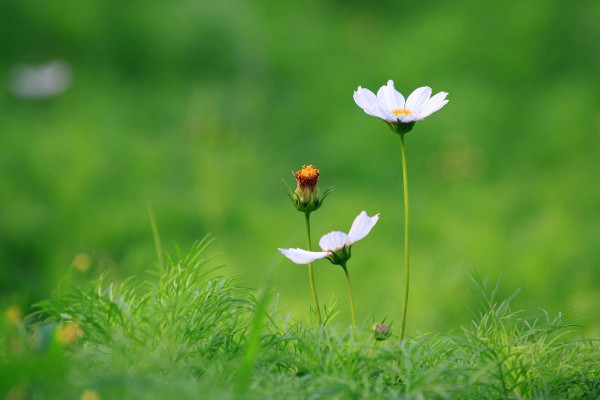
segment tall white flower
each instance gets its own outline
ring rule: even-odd
[[[368,216],[364,210],[355,219],[348,234],[340,231],[333,231],[321,237],[319,244],[323,251],[319,252],[308,251],[298,248],[291,248],[287,249],[279,248],[278,250],[292,261],[298,264],[307,264],[319,259],[328,258],[335,264],[344,264],[350,257],[350,248],[353,244],[366,236],[377,222],[379,218],[379,213],[372,217]]]
[[[389,80],[387,84],[381,87],[378,91],[376,95],[368,89],[360,87],[355,91],[353,97],[356,104],[360,107],[368,114],[379,118],[387,122],[397,133],[406,133],[411,129],[415,122],[422,120],[440,109],[448,103],[447,97],[448,92],[439,92],[431,98],[432,89],[426,86],[418,88],[411,93],[406,100],[402,94],[395,89],[393,81]]]

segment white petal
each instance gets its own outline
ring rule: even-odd
[[[400,93],[395,89],[393,81],[389,79],[387,85],[381,87],[377,93],[377,97],[379,101],[380,108],[390,111],[405,108],[405,100],[401,93]]]
[[[350,238],[351,244],[365,237],[370,231],[377,222],[379,218],[380,214],[379,213],[372,217],[368,216],[365,211],[362,211],[355,219],[349,232],[348,237]]]
[[[409,96],[406,102],[405,108],[413,112],[414,113],[419,110],[422,105],[428,100],[430,96],[432,91],[430,87],[424,86],[426,87],[421,87],[414,90]]]
[[[386,113],[378,107],[375,107],[369,110],[365,110],[366,113],[373,116],[377,117],[386,121],[394,122],[396,120],[394,119],[390,120],[390,118],[387,114],[389,113]]]
[[[438,93],[429,99],[428,103],[436,102],[445,100],[448,93],[446,92],[440,92]]]
[[[389,120],[389,118],[385,112],[378,105],[374,105],[373,107],[366,109],[367,108],[364,109],[365,113],[370,114],[368,115],[374,116],[387,121]]]
[[[405,123],[409,123],[418,120],[418,116],[416,113],[412,113],[408,115],[402,115],[398,118],[400,122]]]
[[[359,86],[357,90],[354,93],[353,97],[356,104],[364,110],[364,112],[370,115],[386,120],[386,115],[379,109],[378,104],[378,100],[374,93],[369,90],[370,89],[365,89]]]
[[[339,249],[341,249],[347,245],[352,244],[347,234],[343,232],[339,231],[334,231],[325,235],[320,239],[319,243],[320,247],[324,250],[328,250],[334,252]]]
[[[314,252],[301,249],[298,248],[294,249],[285,249],[279,248],[278,250],[292,261],[298,264],[307,264],[319,259],[326,258],[329,254],[329,252]]]
[[[373,106],[377,104],[377,98],[373,92],[368,89],[363,88],[359,86],[357,90],[355,91],[353,96],[354,100],[358,106],[364,109],[372,108]]]
[[[427,101],[421,108],[417,113],[420,120],[430,115],[434,112],[439,110],[449,101],[445,99],[448,93],[444,92],[440,92]]]

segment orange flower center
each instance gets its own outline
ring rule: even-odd
[[[316,186],[318,181],[319,174],[319,170],[312,165],[303,165],[302,169],[296,172],[295,176],[298,182],[299,187],[304,188],[312,188]]]
[[[405,108],[400,108],[402,109],[395,109],[391,111],[393,114],[397,116],[402,115],[409,115],[413,113],[409,110]]]

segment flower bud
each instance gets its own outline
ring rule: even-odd
[[[315,211],[320,205],[320,193],[317,183],[318,185],[319,170],[310,165],[306,165],[300,170],[295,173],[295,177],[297,181],[297,186],[294,192],[295,196],[297,209],[301,211]]]
[[[294,192],[288,187],[288,194],[294,206],[297,210],[305,213],[309,213],[316,210],[321,206],[323,201],[334,189],[334,187],[328,188],[322,195],[317,185],[319,174],[319,170],[312,165],[304,165],[301,169],[294,174],[297,181],[297,186]]]
[[[389,327],[381,323],[374,323],[371,328],[373,332],[374,338],[375,340],[380,341],[386,340],[390,337],[390,332]]]
[[[330,187],[323,193],[320,192],[318,185],[319,170],[312,165],[304,165],[301,169],[293,174],[297,181],[297,186],[295,190],[291,189],[284,180],[287,187],[287,193],[296,209],[307,214],[318,209],[322,204],[324,200],[336,187]]]

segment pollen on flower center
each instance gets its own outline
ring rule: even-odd
[[[317,185],[319,174],[319,170],[312,165],[304,165],[301,170],[296,172],[295,177],[298,181],[298,185],[303,188],[312,188]]]
[[[409,110],[405,108],[400,108],[402,109],[397,109],[391,110],[392,113],[397,116],[402,115],[409,115],[413,113]]]

